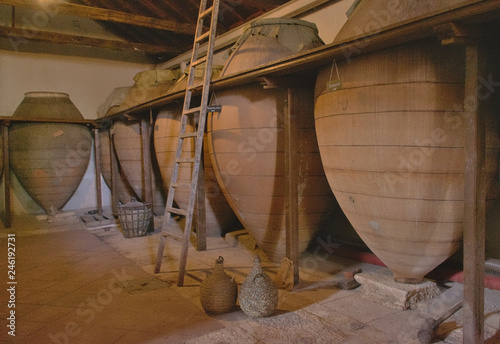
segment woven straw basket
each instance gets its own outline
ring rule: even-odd
[[[200,287],[200,298],[201,304],[206,313],[215,314],[221,314],[230,312],[235,306],[237,298],[237,285],[233,278],[232,278],[225,273],[223,265],[224,257],[219,257],[216,261],[212,271],[202,283]]]
[[[239,300],[239,305],[245,314],[253,318],[257,318],[271,316],[277,307],[278,303],[278,290],[275,284],[272,280],[262,269],[260,257],[256,256],[254,262],[254,267],[243,283],[240,289]]]

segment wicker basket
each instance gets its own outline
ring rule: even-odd
[[[151,207],[151,203],[145,203],[139,202],[134,198],[132,198],[131,201],[124,205],[119,205],[119,215],[118,215],[121,226],[123,230],[123,234],[126,238],[130,238],[144,236],[148,229],[153,216],[152,208]]]

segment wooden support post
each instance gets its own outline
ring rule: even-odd
[[[142,147],[142,163],[143,186],[142,190],[143,190],[142,200],[151,204],[152,209],[154,209],[155,203],[153,194],[152,171],[151,148],[150,134],[148,122],[144,119],[141,119],[140,124],[141,129]],[[154,231],[154,221],[151,221],[149,226],[148,231]]]
[[[485,271],[484,267],[485,259],[485,186],[484,180],[485,160],[485,125],[482,113],[482,107],[478,100],[478,80],[480,68],[480,54],[478,45],[466,45],[466,69],[464,111],[466,117],[465,136],[465,202],[464,225],[464,294],[463,317],[463,342],[467,344],[480,344],[484,342],[484,283]]]
[[[286,108],[284,121],[285,135],[285,174],[286,178],[285,201],[286,225],[286,255],[293,263],[294,286],[299,283],[299,238],[298,234],[299,230],[298,225],[298,169],[297,134],[298,104],[296,103],[298,99],[297,96],[301,91],[293,88],[288,88],[286,95]]]
[[[3,143],[3,164],[4,198],[4,225],[7,229],[11,227],[11,215],[10,192],[10,167],[9,144],[9,131],[8,124],[4,123],[2,127]]]
[[[111,198],[112,206],[112,212],[116,217],[118,214],[119,199],[118,182],[121,177],[120,172],[118,165],[118,161],[115,150],[114,143],[114,127],[112,126],[109,132],[110,155],[111,167],[111,184],[112,200]]]
[[[100,144],[99,129],[93,129],[94,133],[94,140],[95,174],[96,189],[97,207],[97,213],[99,217],[102,217],[102,196],[101,173],[101,159]]]
[[[142,155],[143,159],[142,163],[143,185],[143,193],[141,196],[144,202],[153,202],[153,193],[151,173],[152,167],[151,158],[149,129],[147,121],[145,119],[141,119],[140,124],[141,128],[142,148]]]
[[[204,154],[203,150],[200,159],[199,171],[198,178],[196,198],[196,208],[197,212],[196,223],[196,239],[197,243],[196,248],[198,251],[202,251],[206,250],[207,246],[206,237],[206,215],[205,192],[204,162]]]
[[[149,176],[152,189],[151,190],[151,201],[152,209],[158,209],[157,198],[156,192],[158,191],[157,188],[164,190],[162,179],[160,174],[160,185],[157,184],[157,180],[155,174],[155,169],[153,166],[153,161],[156,161],[156,157],[151,157],[151,152],[154,152],[154,144],[151,144],[151,139],[153,138],[154,128],[153,110],[151,107],[149,114],[149,120],[148,133],[150,142],[149,145],[150,149],[149,154],[150,167],[151,165]],[[152,220],[148,229],[152,232],[154,232],[154,215]],[[161,207],[164,207],[165,204],[161,204]]]
[[[483,68],[484,55],[477,42],[482,35],[467,26],[451,23],[447,23],[434,28],[443,45],[465,45],[465,84],[464,89],[465,143],[464,205],[463,238],[464,293],[463,308],[463,343],[470,344],[484,344],[484,289],[485,267],[485,203],[486,195],[485,170],[486,142],[485,135],[485,119],[483,115],[486,105],[478,99],[478,79]]]

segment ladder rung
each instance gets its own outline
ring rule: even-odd
[[[183,238],[178,236],[179,235],[176,235],[169,233],[165,231],[166,232],[162,232],[161,235],[167,238],[168,237],[174,239],[174,240],[182,242],[183,240]]]
[[[199,19],[201,19],[205,17],[211,13],[213,11],[214,7],[212,6],[210,7],[203,12],[199,14],[198,20]]]
[[[196,132],[192,132],[194,133],[189,133],[181,134],[180,133],[179,138],[185,139],[183,138],[193,138],[198,136],[198,133]]]
[[[193,158],[180,158],[175,160],[176,163],[194,163],[195,159]]]
[[[210,34],[210,31],[208,31],[204,33],[196,38],[195,42],[198,43],[201,41],[202,41],[207,38]]]
[[[203,63],[206,62],[207,58],[206,54],[205,56],[201,57],[196,61],[194,61],[191,65],[194,67]]]
[[[185,115],[189,114],[193,114],[201,111],[201,106],[197,107],[196,107],[186,110],[184,110],[183,113]]]
[[[188,215],[188,211],[187,210],[171,207],[166,207],[166,211],[176,214],[186,216]]]
[[[191,184],[185,183],[173,183],[172,182],[171,187],[176,188],[190,188],[191,186]]]

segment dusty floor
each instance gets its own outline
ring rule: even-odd
[[[208,250],[200,252],[190,246],[184,287],[176,287],[181,242],[170,239],[166,242],[165,257],[160,274],[154,274],[154,266],[159,237],[157,220],[157,232],[138,238],[125,239],[118,227],[104,228],[90,230],[77,217],[58,223],[39,221],[33,216],[22,216],[13,218],[13,228],[0,231],[0,279],[1,313],[0,342],[73,344],[78,343],[119,343],[254,344],[269,343],[298,344],[329,343],[375,343],[394,344],[419,343],[416,335],[425,318],[432,317],[437,318],[461,298],[462,284],[450,283],[442,287],[443,293],[434,300],[420,303],[415,310],[395,310],[360,297],[359,289],[341,291],[335,284],[343,278],[342,271],[360,268],[365,272],[383,268],[330,255],[324,250],[317,250],[302,256],[300,273],[301,283],[291,291],[280,289],[278,309],[272,317],[259,319],[250,319],[236,306],[232,313],[211,317],[202,310],[199,299],[199,285],[218,256],[224,256],[227,274],[234,275],[239,286],[252,268],[254,254],[260,254],[247,234],[240,236],[237,244],[231,244],[220,238],[208,238]],[[486,344],[500,343],[500,292],[485,289]],[[435,343],[462,343],[461,311],[440,326]],[[7,237],[15,233],[15,294],[8,291],[14,284],[8,284]],[[275,276],[278,266],[269,262],[262,256],[265,269],[271,277]],[[15,310],[15,333],[10,327],[11,310]]]

